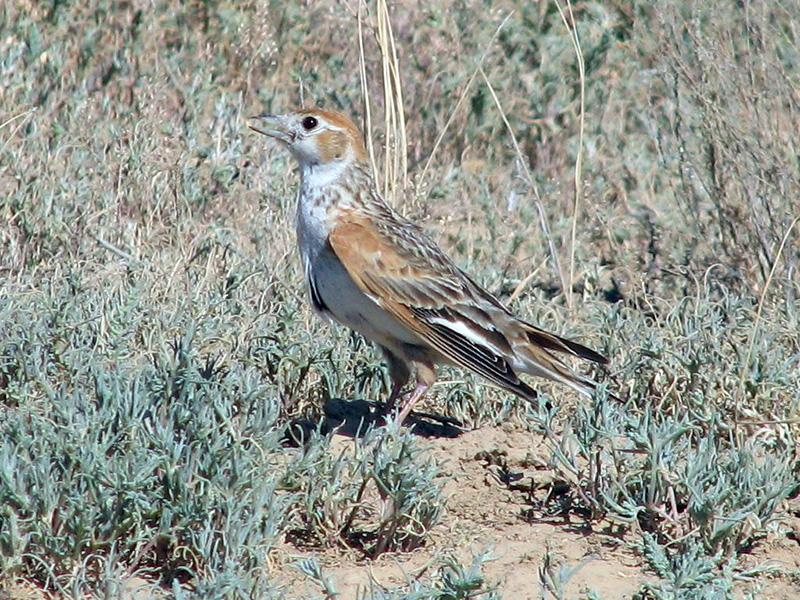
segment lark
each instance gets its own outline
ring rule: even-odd
[[[555,380],[591,397],[597,382],[573,370],[561,356],[576,357],[605,365],[609,359],[574,341],[554,335],[515,316],[505,305],[456,265],[420,227],[395,212],[378,192],[360,131],[350,119],[341,113],[317,109],[304,109],[280,115],[265,114],[251,119],[250,128],[283,144],[299,163],[301,178],[296,216],[297,237],[310,303],[317,312],[355,330],[376,344],[387,358],[392,387],[387,405],[391,410],[403,395],[396,418],[401,424],[436,380],[435,365],[453,365],[472,371],[497,386],[534,402],[538,393],[520,378],[522,374]],[[416,388],[402,393],[416,366]]]

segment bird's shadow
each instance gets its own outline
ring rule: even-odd
[[[339,398],[329,398],[323,406],[323,418],[319,422],[305,417],[292,420],[286,430],[285,440],[291,445],[300,445],[311,436],[312,432],[316,430],[323,434],[333,431],[337,434],[355,438],[362,437],[372,428],[385,426],[395,416],[386,412],[386,404],[361,400],[350,401]],[[456,438],[467,431],[461,422],[448,416],[412,411],[406,419],[403,426],[409,428],[417,436],[429,438]]]

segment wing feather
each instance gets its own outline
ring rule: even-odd
[[[510,344],[499,331],[486,329],[471,321],[468,326],[474,328],[472,334],[447,306],[464,302],[467,298],[465,289],[454,286],[451,281],[441,281],[439,273],[413,265],[382,239],[377,232],[363,224],[349,222],[334,228],[330,235],[329,244],[355,283],[385,310],[404,324],[425,342],[454,363],[477,373],[499,386],[531,399],[536,397],[536,391],[520,380],[505,356],[511,352]]]
[[[540,346],[549,350],[572,355],[593,362],[604,365],[609,364],[609,359],[595,351],[581,344],[545,331],[527,322],[520,321],[524,328],[530,343]]]
[[[605,357],[578,343],[554,335],[516,318],[495,298],[454,265],[433,242],[408,222],[396,221],[397,229],[387,230],[393,223],[379,220],[380,228],[375,225],[375,215],[370,218],[351,215],[332,230],[329,237],[330,246],[357,286],[375,302],[415,333],[422,340],[455,364],[474,371],[499,386],[527,398],[536,398],[536,392],[517,377],[515,369],[561,381],[589,395],[596,385],[593,381],[574,372],[553,353],[565,353],[602,364],[609,363]]]

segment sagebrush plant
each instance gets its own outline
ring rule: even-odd
[[[753,326],[753,303],[724,293],[685,299],[660,315],[661,326],[640,322],[634,315],[611,314],[622,344],[628,335],[636,339],[626,380],[633,382],[623,403],[602,389],[589,406],[579,406],[564,418],[548,410],[531,411],[531,425],[543,429],[552,451],[551,462],[558,474],[573,485],[568,502],[539,507],[546,515],[575,509],[580,514],[632,523],[646,535],[643,548],[657,549],[666,557],[657,571],[660,577],[675,578],[673,585],[694,589],[705,582],[691,578],[681,570],[702,568],[706,579],[722,598],[740,581],[747,580],[737,559],[779,518],[781,502],[798,489],[798,450],[791,417],[797,409],[797,373],[785,363],[794,343],[794,334],[780,326],[765,327],[759,349],[760,361],[779,367],[766,379],[760,369],[748,370],[745,378],[750,396],[746,409],[734,400],[740,392],[739,376],[722,357],[729,346],[744,354],[747,328]],[[767,422],[752,421],[755,415],[773,414]]]
[[[370,556],[375,557],[389,550],[411,550],[420,545],[441,516],[444,499],[440,496],[444,481],[441,470],[432,459],[421,457],[423,450],[416,442],[412,432],[390,425],[382,428],[371,428],[354,439],[351,447],[334,452],[330,446],[330,435],[322,438],[312,437],[316,441],[306,445],[287,470],[282,486],[296,492],[294,503],[290,508],[293,518],[292,536],[302,539],[305,544],[328,544],[360,547]]]
[[[570,579],[588,562],[592,560],[591,557],[576,565],[570,566],[562,564],[557,564],[557,560],[548,543],[546,547],[542,562],[538,570],[540,594],[542,598],[546,598],[551,597],[557,600],[562,600],[567,597],[566,586]],[[598,598],[591,589],[587,589],[585,594],[589,600],[594,600]]]
[[[187,322],[185,336],[160,348],[152,347],[150,360],[137,364],[109,343],[108,348],[116,357],[106,362],[91,332],[78,333],[73,318],[83,321],[80,311],[65,309],[57,316],[29,297],[24,308],[6,306],[3,312],[3,366],[9,380],[31,384],[4,387],[5,417],[2,422],[2,501],[5,508],[0,533],[3,551],[0,560],[3,573],[32,575],[54,590],[89,590],[108,583],[97,577],[119,561],[147,572],[158,571],[166,584],[187,579],[189,574],[232,568],[241,574],[261,569],[283,525],[286,499],[276,494],[275,453],[280,450],[279,399],[262,372],[238,363],[219,370],[194,354],[195,325]],[[15,317],[28,316],[19,336],[12,336]],[[62,375],[60,384],[53,379],[55,373]]]
[[[469,598],[479,598],[483,600],[495,600],[499,598],[496,587],[487,582],[482,572],[485,563],[493,559],[487,552],[475,554],[470,565],[466,566],[450,555],[437,556],[431,565],[436,567],[434,576],[428,581],[421,581],[416,577],[407,577],[407,581],[400,585],[389,587],[384,586],[372,579],[359,589],[355,597],[359,600],[424,600],[432,598],[450,599]],[[335,585],[325,573],[324,570],[313,557],[299,562],[295,566],[320,588],[326,599],[332,599],[339,596]]]
[[[466,566],[451,556],[446,555],[439,558],[435,575],[430,582],[421,582],[416,578],[403,585],[388,589],[377,585],[373,582],[358,596],[359,600],[370,598],[376,600],[421,600],[429,598],[453,599],[468,598],[477,598],[483,600],[496,600],[500,597],[495,586],[486,581],[482,571],[486,562],[490,562],[493,558],[486,552],[475,554],[470,565]]]
[[[407,148],[399,148],[398,118],[381,120],[385,68],[376,39],[377,7],[336,2],[292,3],[257,0],[192,3],[11,2],[0,4],[0,586],[19,577],[61,595],[116,594],[133,573],[177,597],[282,597],[279,544],[360,547],[368,556],[425,544],[445,505],[439,487],[449,467],[424,459],[424,443],[398,431],[370,431],[341,454],[331,454],[331,435],[313,434],[300,449],[284,446],[284,426],[300,414],[315,419],[327,398],[378,400],[388,392],[385,368],[359,337],[318,322],[306,307],[291,225],[296,182],[289,160],[246,131],[244,116],[313,104],[364,116],[356,23],[363,12],[365,84],[373,103],[375,164],[385,165],[384,142],[408,156],[408,186],[393,197],[398,210],[424,220],[456,261],[523,316],[547,329],[584,340],[613,359],[597,399],[585,405],[557,386],[542,385],[542,406],[530,408],[460,372],[438,385],[427,409],[455,416],[469,427],[501,422],[524,423],[550,440],[553,464],[569,484],[570,506],[545,507],[630,523],[654,577],[642,597],[727,597],[758,572],[745,571],[739,556],[774,526],[784,498],[798,487],[797,416],[800,381],[798,256],[800,172],[796,149],[799,3],[667,1],[573,5],[569,17],[580,39],[585,77],[583,111],[576,49],[555,2],[517,2],[493,8],[475,0],[388,7],[401,85]],[[453,565],[395,590],[370,587],[370,597],[488,597],[500,595],[478,577],[474,569]],[[582,195],[576,210],[574,179],[583,115]],[[450,125],[422,175],[445,123]],[[564,275],[574,251],[574,280]]]

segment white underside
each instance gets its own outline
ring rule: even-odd
[[[308,268],[315,281],[318,294],[332,317],[340,323],[360,333],[367,338],[402,355],[404,354],[401,344],[420,344],[420,340],[406,327],[360,290],[339,261],[330,251],[323,249],[314,256],[309,258]]]
[[[401,356],[405,355],[403,344],[419,344],[420,340],[406,327],[384,310],[358,288],[328,244],[329,222],[326,208],[315,203],[306,201],[301,197],[297,214],[297,229],[299,244],[307,279],[314,279],[318,296],[328,311],[328,315],[340,323],[360,333],[365,337],[393,351]]]

